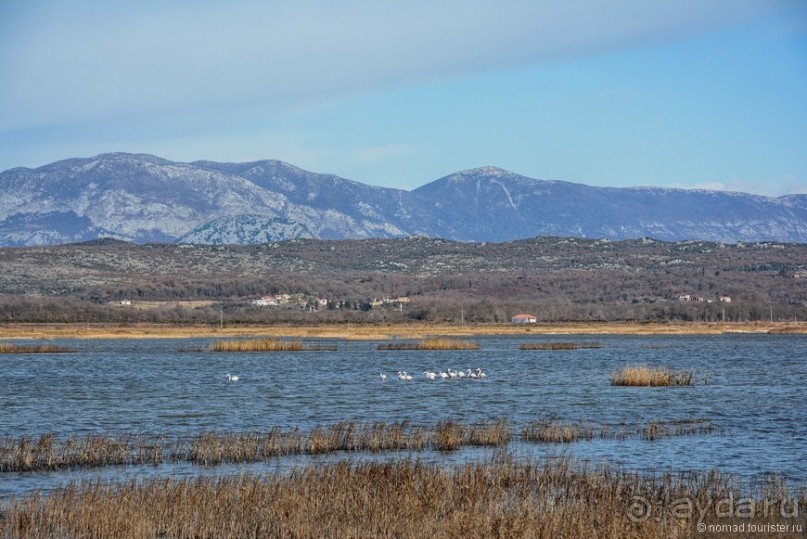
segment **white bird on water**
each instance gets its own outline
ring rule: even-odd
[[[379,376],[382,381],[385,381],[387,379],[387,375],[383,373],[380,373]]]
[[[425,377],[429,380],[435,380],[437,376],[437,375],[435,372],[425,371],[424,372]]]
[[[227,373],[228,380],[231,381],[237,381],[239,380],[239,376],[237,375],[232,375],[229,373]]]
[[[486,373],[483,372],[481,368],[477,368],[477,374],[479,378],[484,378],[487,376]]]

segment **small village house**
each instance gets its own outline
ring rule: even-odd
[[[515,315],[511,318],[511,323],[516,324],[532,324],[537,323],[537,319],[536,315],[523,313]]]

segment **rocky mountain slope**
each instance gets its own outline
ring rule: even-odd
[[[671,241],[694,239],[728,242],[769,240],[807,243],[807,195],[793,195],[777,198],[713,191],[646,188],[601,188],[566,182],[537,180],[492,167],[461,171],[411,191],[371,186],[331,175],[312,173],[276,160],[249,163],[173,162],[149,155],[115,153],[84,159],[69,159],[35,169],[17,168],[0,173],[0,245],[11,246],[69,243],[107,237],[137,242],[250,243],[304,237],[327,239],[385,238],[418,235],[466,241],[505,241],[543,235],[617,239],[648,237]]]

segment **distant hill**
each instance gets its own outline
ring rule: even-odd
[[[173,162],[150,155],[115,153],[84,159],[67,159],[35,169],[17,168],[0,173],[0,246],[58,244],[110,237],[133,242],[249,243],[298,238],[337,239],[387,238],[416,235],[464,241],[500,242],[539,236],[559,236],[619,239],[650,237],[667,241],[692,239],[727,242],[762,241],[807,242],[807,195],[792,195],[776,198],[716,191],[646,188],[601,188],[566,182],[533,179],[492,167],[457,172],[411,191],[371,186],[332,175],[309,172],[279,161],[262,161],[250,163]]]
[[[211,244],[215,245],[238,244],[258,244],[283,241],[302,238],[313,238],[310,232],[301,224],[281,218],[268,218],[257,215],[238,215],[233,217],[224,217],[214,220],[194,229],[176,240],[176,243],[185,244]]]

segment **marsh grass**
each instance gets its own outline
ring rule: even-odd
[[[710,421],[703,419],[684,419],[672,421],[651,421],[646,426],[637,428],[624,425],[610,425],[590,423],[552,420],[530,422],[521,429],[521,439],[528,442],[539,443],[571,443],[596,439],[613,439],[617,440],[634,439],[644,439],[650,441],[671,437],[716,435],[724,433],[723,429],[716,426]]]
[[[612,372],[610,382],[612,386],[654,387],[677,386],[694,386],[693,375],[692,371],[680,371],[676,372],[666,368],[653,368],[643,365],[636,366],[627,366],[617,371]]]
[[[430,338],[415,342],[383,343],[378,345],[376,349],[385,351],[398,350],[434,350],[438,351],[453,350],[478,350],[480,347],[478,343],[472,341],[460,339],[440,338]]]
[[[21,345],[4,343],[0,343],[0,354],[26,354],[49,353],[71,353],[76,351],[74,349],[48,344],[26,345]]]
[[[649,441],[653,441],[657,439],[670,437],[693,436],[717,434],[722,434],[723,430],[717,427],[709,421],[700,419],[687,419],[669,422],[657,421],[651,421],[639,435]]]
[[[142,434],[96,435],[59,440],[54,434],[46,434],[38,438],[22,437],[0,437],[0,472],[26,472],[121,465],[154,465],[162,463],[186,462],[203,466],[213,466],[229,463],[259,462],[290,455],[319,455],[339,452],[434,451],[449,452],[468,447],[507,447],[514,438],[527,443],[571,443],[601,438],[620,439],[635,438],[653,440],[675,436],[719,434],[723,432],[707,420],[690,419],[671,422],[653,421],[642,427],[610,426],[587,423],[552,420],[530,422],[517,432],[507,417],[493,421],[466,425],[448,418],[431,426],[413,425],[408,422],[370,422],[342,421],[329,425],[318,425],[309,430],[273,428],[262,432],[204,432],[191,436],[176,438],[147,436]]]
[[[565,350],[588,349],[597,349],[602,347],[601,343],[597,342],[531,342],[527,343],[521,343],[519,347],[522,350]]]
[[[7,437],[0,439],[0,472],[20,472],[130,464],[159,464],[165,460],[166,446],[166,439],[136,435],[121,435],[117,436],[97,435],[82,437],[71,437],[61,441],[52,433],[41,435],[38,439],[26,437],[15,438]]]
[[[784,510],[807,510],[807,490],[793,490],[785,480],[775,476],[747,486],[736,478],[713,471],[644,476],[608,466],[591,467],[568,459],[520,460],[507,453],[491,461],[446,466],[405,458],[391,462],[338,462],[304,466],[268,474],[192,478],[160,478],[114,482],[77,482],[43,497],[37,492],[0,505],[0,536],[24,539],[46,537],[115,537],[120,539],[163,537],[513,537],[535,538],[580,537],[664,538],[693,536],[698,513],[685,519],[670,501],[686,499],[705,509],[704,519],[718,518],[719,500],[751,499],[778,515]],[[633,511],[639,497],[653,510],[652,518],[642,518]]]
[[[604,427],[589,424],[585,424],[581,421],[577,422],[555,421],[541,421],[528,423],[522,430],[522,439],[532,442],[541,443],[570,443],[585,440],[589,440],[597,438],[605,438],[616,437],[615,432],[610,431]]]
[[[218,352],[277,352],[300,351],[304,350],[303,345],[301,340],[293,339],[278,339],[270,338],[268,339],[226,340],[216,341],[211,344],[211,351]]]

